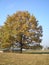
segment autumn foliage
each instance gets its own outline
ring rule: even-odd
[[[32,42],[39,43],[39,45],[42,40],[41,38],[42,36],[42,26],[39,26],[37,19],[36,20],[35,16],[31,15],[28,11],[19,11],[10,16],[8,14],[8,16],[4,24],[0,29],[0,34],[2,34],[0,37],[2,45],[0,46],[5,47],[10,47],[16,43],[19,42],[20,44],[21,51],[22,53],[22,49],[24,46],[22,45],[26,45],[28,43],[34,43]]]

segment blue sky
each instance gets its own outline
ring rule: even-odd
[[[49,46],[49,0],[0,0],[0,25],[3,25],[5,21],[8,14],[11,15],[16,12],[19,11],[27,11],[35,16],[37,20],[38,20],[40,25],[42,25],[43,29],[43,37],[42,38],[43,40],[41,44],[45,46]]]

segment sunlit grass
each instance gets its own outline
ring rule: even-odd
[[[25,54],[13,53],[0,53],[0,65],[49,65],[49,54]]]

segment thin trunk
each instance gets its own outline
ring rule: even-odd
[[[22,42],[20,42],[20,53],[22,53]]]
[[[23,47],[22,40],[22,33],[20,36],[20,53],[22,53],[22,45]]]

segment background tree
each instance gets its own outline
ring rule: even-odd
[[[7,46],[13,45],[14,43],[19,42],[20,43],[20,47],[21,49],[20,49],[22,53],[22,47],[23,49],[24,45],[26,45],[28,43],[32,43],[34,40],[35,43],[39,43],[40,45],[42,34],[42,26],[40,26],[38,25],[38,21],[36,19],[33,15],[29,15],[31,14],[27,11],[17,11],[19,12],[12,14],[14,15],[9,16],[9,14],[5,22],[3,27],[4,29],[4,33],[5,39],[3,36],[3,41],[4,39],[3,44],[3,46],[5,41],[5,47],[7,43]]]
[[[37,45],[31,46],[28,47],[31,49],[36,50],[40,50],[44,47],[42,45],[38,44]]]

